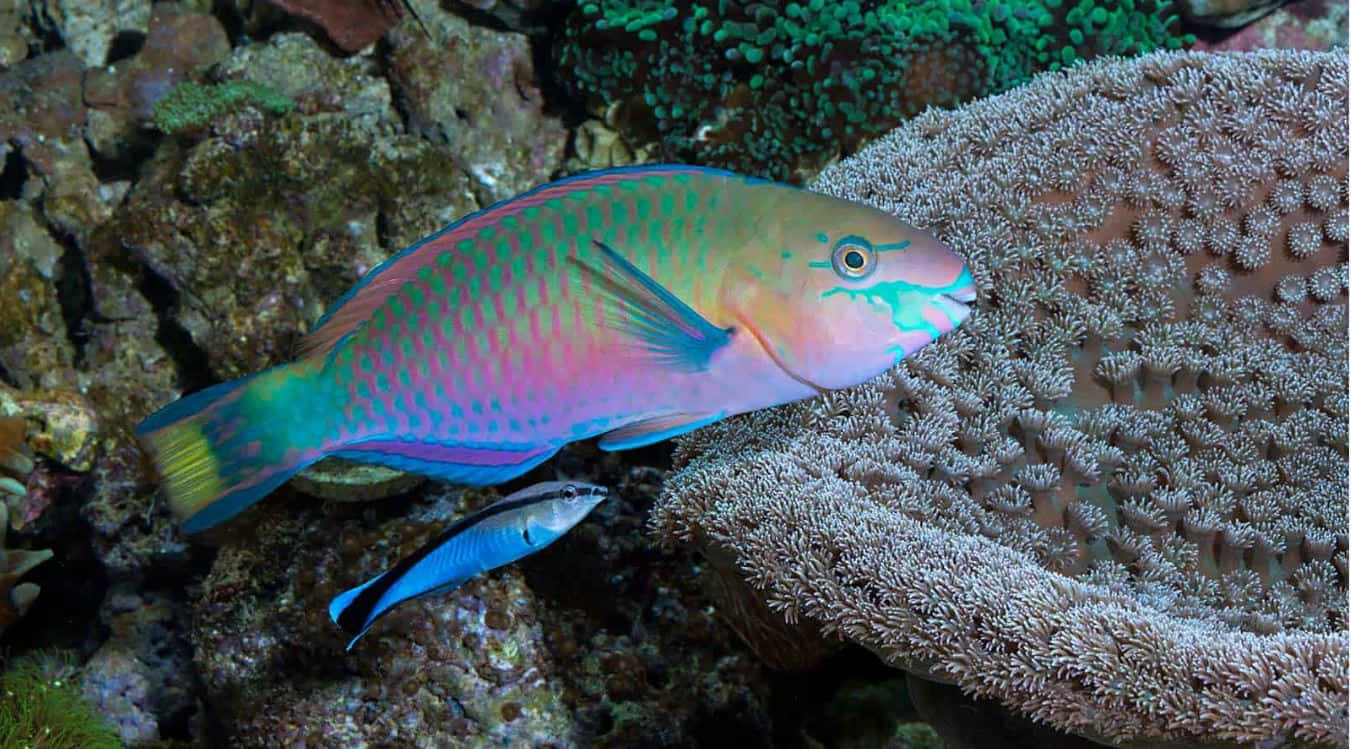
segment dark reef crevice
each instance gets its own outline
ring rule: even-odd
[[[156,272],[147,264],[141,263],[141,270],[137,285],[139,291],[150,303],[158,318],[155,340],[165,351],[173,362],[178,376],[178,383],[185,394],[199,390],[214,384],[218,381],[210,369],[206,352],[193,340],[191,335],[172,315],[179,302],[179,293],[168,280]]]
[[[3,165],[0,165],[0,200],[16,200],[22,198],[23,187],[28,178],[28,168],[17,147],[11,147],[4,159]]]

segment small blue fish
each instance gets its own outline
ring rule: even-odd
[[[353,637],[346,647],[348,652],[377,619],[407,600],[453,590],[475,575],[510,563],[543,549],[572,528],[609,495],[606,487],[580,482],[546,481],[527,487],[459,520],[389,570],[335,597],[328,608],[332,621]]]

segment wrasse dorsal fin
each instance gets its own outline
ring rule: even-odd
[[[683,371],[704,371],[714,353],[730,342],[734,329],[718,327],[702,316],[664,286],[649,276],[603,242],[592,240],[603,261],[596,268],[586,267],[601,276],[598,286],[606,296],[610,312],[608,323],[630,334],[646,353],[664,365]]]

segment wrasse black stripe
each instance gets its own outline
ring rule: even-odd
[[[401,560],[360,593],[342,612],[337,619],[338,626],[348,633],[355,635],[368,625],[367,619],[387,591],[405,574],[434,551],[462,532],[492,517],[540,503],[553,501],[565,498],[570,488],[576,497],[601,495],[607,492],[603,487],[596,489],[586,486],[571,486],[496,502],[456,521],[413,553]]]

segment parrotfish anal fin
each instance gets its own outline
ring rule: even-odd
[[[649,354],[664,365],[684,371],[704,371],[714,353],[729,342],[733,331],[716,326],[686,304],[674,294],[601,241],[592,240],[604,260],[603,269],[592,269],[601,276],[600,285],[609,298],[617,326],[632,335]]]
[[[645,446],[695,430],[724,418],[725,413],[709,414],[704,413],[696,414],[679,413],[645,420],[616,429],[603,435],[598,444],[601,449],[609,451],[624,450]]]
[[[551,445],[532,446],[524,449],[511,449],[441,443],[411,442],[392,440],[372,440],[346,445],[334,455],[359,462],[373,463],[471,486],[483,486],[501,483],[524,473],[550,458],[559,449]]]

